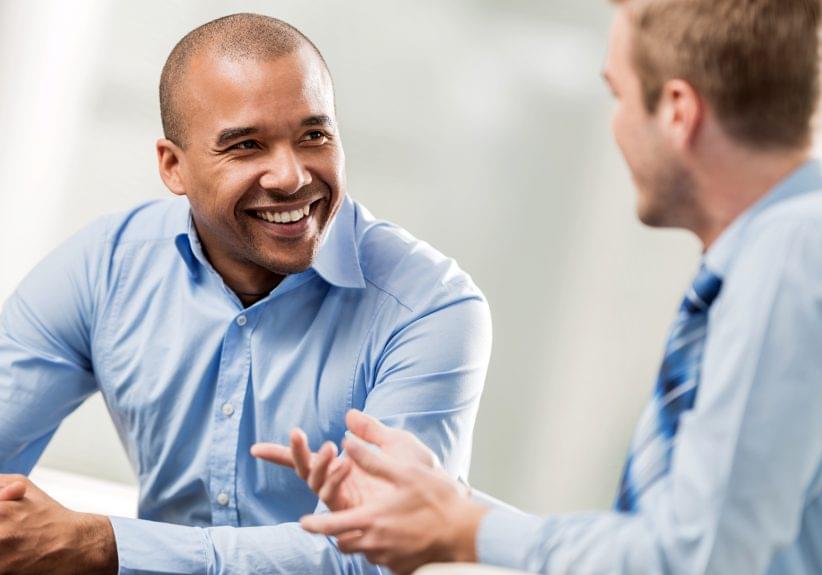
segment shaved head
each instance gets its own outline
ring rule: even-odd
[[[240,13],[216,19],[200,26],[183,37],[172,50],[163,68],[160,81],[160,104],[162,125],[165,137],[184,149],[187,143],[186,120],[185,112],[187,96],[184,89],[188,68],[193,58],[204,54],[235,60],[269,60],[291,54],[303,47],[308,47],[316,54],[330,78],[330,73],[324,59],[316,46],[296,28],[281,20],[260,14]]]

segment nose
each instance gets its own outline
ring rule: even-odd
[[[272,150],[267,160],[265,172],[260,176],[259,183],[262,188],[291,195],[312,182],[312,177],[296,151],[289,146],[279,146]]]

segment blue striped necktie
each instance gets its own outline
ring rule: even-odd
[[[642,497],[654,483],[666,475],[670,468],[674,440],[682,413],[694,407],[706,334],[709,308],[718,295],[723,281],[703,265],[683,301],[667,342],[663,361],[658,377],[653,398],[643,413],[632,441],[615,507],[618,511],[633,512],[638,509]]]

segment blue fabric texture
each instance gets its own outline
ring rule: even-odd
[[[704,254],[693,292],[689,293],[669,340],[652,401],[638,426],[617,509],[553,515],[541,519],[498,507],[485,516],[478,532],[477,549],[480,561],[527,571],[556,574],[583,573],[689,575],[718,574],[819,575],[822,571],[822,317],[822,162],[811,158],[731,223]]]
[[[64,417],[93,393],[102,393],[140,485],[139,519],[112,518],[122,573],[359,573],[379,571],[360,556],[343,556],[330,539],[306,534],[295,521],[317,508],[317,498],[292,470],[253,459],[248,448],[257,441],[287,443],[291,428],[303,427],[313,450],[327,440],[339,444],[344,435],[346,410],[357,407],[392,426],[410,429],[437,453],[452,476],[468,474],[472,432],[492,344],[490,314],[483,294],[455,262],[396,226],[374,218],[364,207],[346,197],[310,269],[288,276],[265,298],[246,309],[210,264],[201,246],[186,198],[148,203],[89,225],[41,262],[6,302],[0,320],[0,472],[29,472]]]
[[[665,355],[657,381],[653,398],[641,418],[626,463],[615,508],[619,511],[635,512],[640,502],[642,493],[669,471],[674,440],[679,424],[681,414],[693,407],[699,385],[699,376],[708,324],[708,314],[710,307],[720,292],[722,280],[703,265],[684,298],[667,343]]]

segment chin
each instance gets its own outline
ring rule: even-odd
[[[665,227],[662,219],[658,213],[643,207],[638,207],[636,211],[638,220],[643,224],[650,227]]]
[[[315,245],[295,247],[295,251],[288,254],[262,254],[258,261],[258,265],[270,271],[279,275],[290,275],[300,273],[310,268],[314,261],[317,249]]]

